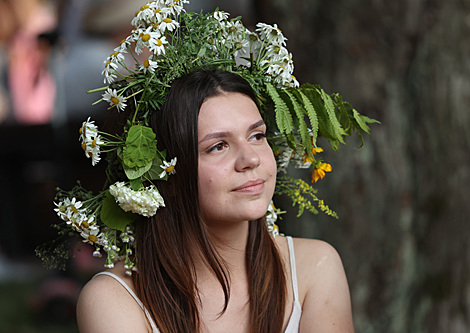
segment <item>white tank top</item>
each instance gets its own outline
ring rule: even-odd
[[[300,321],[302,312],[301,305],[299,300],[297,280],[294,250],[293,241],[291,236],[287,236],[291,271],[293,289],[294,299],[293,308],[288,324],[284,333],[298,333],[299,331]],[[121,278],[114,274],[109,272],[104,271],[96,274],[93,278],[99,275],[107,275],[112,277],[120,283],[129,293],[136,301],[143,310],[152,328],[153,333],[160,333],[153,320],[150,314],[137,296],[125,282]]]

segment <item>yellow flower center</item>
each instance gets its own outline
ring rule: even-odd
[[[157,14],[162,11],[160,10],[162,9],[155,9],[155,13]]]
[[[92,140],[92,147],[96,147],[96,140]]]
[[[87,144],[83,143],[82,142],[81,147],[85,152],[86,148],[86,145]]]
[[[160,24],[161,23],[156,23],[153,25],[154,29],[157,29]]]
[[[157,38],[156,43],[158,47],[162,46],[162,42],[159,38],[158,40]]]
[[[111,96],[111,102],[116,105],[119,104],[119,99],[118,98],[113,96],[112,98]]]
[[[149,65],[149,61],[150,60],[146,59],[144,61],[144,67],[147,68],[148,68],[150,64]]]
[[[144,34],[142,37],[142,41],[145,42],[149,41],[151,37],[149,34]]]
[[[173,171],[174,170],[174,166],[172,165],[166,168],[166,172],[169,173]]]
[[[166,18],[162,21],[164,22],[167,23],[171,23],[174,21],[170,18]]]
[[[81,135],[83,131],[83,127],[80,127],[79,132],[80,136]]]
[[[149,5],[145,5],[141,7],[141,9],[142,11],[149,8]]]
[[[92,152],[89,152],[88,154],[91,159],[93,156]]]
[[[108,61],[105,66],[106,67],[108,67],[110,65],[111,61]]]
[[[93,235],[89,235],[88,238],[89,241],[93,243],[97,241],[97,237]]]
[[[137,17],[140,11],[136,11],[135,14],[136,18]]]
[[[123,39],[120,43],[120,44],[124,44],[122,43],[126,42],[127,39]]]
[[[74,207],[76,206],[72,205],[71,208],[74,213],[78,213],[78,210]]]
[[[89,228],[89,226],[87,222],[86,221],[82,221],[81,224],[82,227],[85,228]]]

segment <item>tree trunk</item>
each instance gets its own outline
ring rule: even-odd
[[[319,190],[318,194],[341,217],[338,221],[323,215],[313,216],[306,213],[296,221],[295,213],[285,217],[279,226],[285,234],[323,239],[334,245],[342,256],[351,290],[356,332],[470,332],[470,255],[469,242],[470,228],[468,224],[470,191],[470,1],[370,0],[294,0],[258,0],[256,4],[258,21],[278,24],[287,38],[287,48],[294,54],[295,74],[300,82],[318,83],[329,93],[338,92],[362,114],[382,121],[381,125],[372,125],[372,136],[365,136],[365,146],[359,151],[359,140],[353,139],[337,153],[328,148],[326,140],[318,142],[325,150],[322,157],[333,166],[333,171],[315,185]],[[289,208],[290,203],[279,198],[283,208]]]

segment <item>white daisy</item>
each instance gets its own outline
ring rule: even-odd
[[[131,24],[135,27],[137,28],[147,26],[147,24],[151,21],[154,16],[154,10],[152,10],[148,4],[143,6],[142,6],[138,12],[136,12],[135,17],[132,19]]]
[[[163,37],[153,39],[150,41],[150,45],[149,48],[154,54],[158,55],[165,54],[165,44],[168,44],[168,41],[167,41],[165,36],[161,36]]]
[[[277,26],[275,23],[273,27],[264,23],[257,23],[257,27],[256,31],[259,32],[260,38],[270,44],[280,45],[284,45],[285,47],[285,41],[288,39],[283,36],[283,35],[281,31]]]
[[[118,95],[115,89],[108,88],[106,92],[102,95],[103,99],[104,100],[110,103],[111,107],[117,106],[118,111],[123,111],[126,106],[125,99],[124,97]]]
[[[85,228],[81,233],[80,235],[84,238],[83,241],[84,243],[88,243],[92,245],[94,245],[96,243],[100,244],[99,243],[103,236],[103,233],[100,233],[100,230],[98,229]]]
[[[92,140],[96,135],[98,130],[98,128],[94,123],[94,121],[90,121],[91,116],[90,118],[89,116],[88,119],[82,123],[82,125],[79,130],[80,135],[79,139],[83,142],[88,140]]]
[[[141,54],[144,47],[148,48],[155,43],[155,40],[161,38],[161,34],[159,30],[154,30],[154,28],[151,24],[146,30],[141,29],[137,32],[139,32],[140,30],[139,37],[136,41],[136,46],[135,50],[137,54]]]
[[[222,11],[217,11],[219,10],[215,11],[214,10],[213,17],[220,22],[221,21],[225,20],[229,17],[229,13]]]
[[[175,168],[177,160],[177,158],[175,157],[169,162],[163,161],[164,165],[160,165],[160,169],[161,168],[165,170],[158,176],[161,178],[165,177],[166,174],[171,175],[176,173],[176,169]]]
[[[179,27],[179,23],[171,19],[172,18],[166,17],[168,18],[163,19],[158,27],[158,28],[162,35],[163,34],[167,31],[165,30],[172,31],[178,28]]]
[[[158,67],[158,63],[157,62],[152,60],[151,58],[153,58],[153,55],[150,56],[150,57],[144,60],[143,64],[140,64],[139,66],[139,70],[145,73],[150,72],[150,73],[154,73],[155,69]]]
[[[118,76],[114,73],[117,71],[118,65],[113,61],[107,59],[103,62],[105,63],[105,67],[101,74],[101,75],[105,75],[104,83],[109,83],[107,84],[114,82],[114,79]]]
[[[88,157],[92,159],[92,166],[95,166],[100,160],[101,159],[99,153],[100,155],[100,151],[99,146],[95,146],[97,147],[87,149],[86,153]]]

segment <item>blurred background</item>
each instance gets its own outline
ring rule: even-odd
[[[335,153],[320,139],[323,159],[333,166],[333,171],[315,185],[321,198],[338,213],[340,219],[306,213],[298,220],[292,211],[279,222],[281,231],[294,236],[323,239],[335,246],[343,260],[350,287],[356,332],[470,332],[470,249],[469,245],[470,151],[470,0],[416,0],[274,0],[192,0],[187,11],[213,10],[218,7],[235,17],[242,14],[244,24],[253,31],[257,22],[277,23],[287,38],[287,47],[294,55],[298,81],[319,84],[329,93],[339,93],[362,114],[380,120],[382,125],[372,124],[372,136],[365,136],[365,146],[359,151],[360,141],[353,137]],[[54,238],[56,232],[48,226],[57,221],[52,204],[56,187],[70,189],[80,178],[84,187],[96,191],[102,187],[102,163],[93,168],[78,145],[78,128],[89,115],[100,125],[106,114],[106,104],[90,105],[100,97],[96,94],[86,94],[86,90],[101,87],[103,62],[113,49],[130,31],[130,20],[143,2],[124,0],[0,0],[0,194],[0,332],[76,332],[75,303],[81,288],[94,273],[102,269],[103,262],[92,257],[90,247],[76,249],[66,272],[45,270],[33,251],[36,246]],[[276,198],[276,205],[287,209],[291,203],[283,198]],[[310,182],[310,174],[301,175]]]

